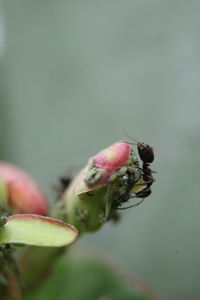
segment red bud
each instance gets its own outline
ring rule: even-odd
[[[43,215],[47,215],[47,201],[43,193],[32,178],[22,170],[15,166],[6,162],[0,162],[0,175],[4,180],[7,187],[8,197],[7,201],[8,205],[12,209],[17,213],[27,213]]]

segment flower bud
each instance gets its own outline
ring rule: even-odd
[[[79,194],[94,190],[103,186],[107,185],[109,181],[116,172],[123,167],[131,165],[134,161],[136,165],[137,159],[135,155],[134,157],[133,151],[129,143],[121,141],[119,141],[104,149],[94,156],[90,158],[86,166],[79,174],[75,180],[74,185],[74,193]]]
[[[130,144],[126,142],[120,141],[104,149],[94,156],[90,158],[87,164],[74,180],[64,194],[61,206],[66,214],[66,221],[78,228],[80,232],[89,231],[94,231],[100,228],[104,222],[110,219],[115,215],[118,208],[132,196],[134,186],[142,177],[141,171],[138,160]]]
[[[43,215],[47,215],[47,201],[43,193],[32,178],[22,170],[15,166],[9,163],[0,161],[0,176],[4,181],[5,185],[7,189],[7,200],[6,202],[7,208],[16,213],[21,213],[19,214],[27,213]]]
[[[115,171],[125,165],[128,161],[129,160],[132,149],[129,143],[121,141],[115,143],[108,147],[102,150],[96,155],[91,158],[94,162],[95,166],[112,172]]]

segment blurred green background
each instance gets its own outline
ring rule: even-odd
[[[1,2],[0,9],[0,122],[1,158],[14,162],[32,174],[41,184],[47,194],[51,195],[50,184],[56,181],[58,174],[63,172],[69,166],[81,167],[91,155],[115,141],[127,138],[123,132],[123,128],[136,138],[154,146],[156,158],[153,167],[157,172],[152,195],[140,206],[123,212],[123,221],[117,226],[107,225],[100,232],[82,237],[75,247],[88,247],[113,256],[116,262],[146,281],[166,299],[183,300],[200,298],[200,264],[199,260],[200,248],[199,230],[200,222],[199,182],[198,177],[200,122],[199,114],[200,108],[200,30],[200,1],[172,0],[165,1],[159,0],[109,0],[103,1],[87,0],[83,1],[61,0],[54,1],[8,0]]]

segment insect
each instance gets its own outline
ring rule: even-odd
[[[151,194],[151,190],[150,187],[155,180],[154,179],[152,175],[152,171],[150,167],[149,167],[151,162],[152,163],[154,160],[154,155],[153,148],[147,144],[142,143],[138,143],[137,145],[139,156],[143,163],[142,166],[142,176],[145,183],[146,181],[146,188],[136,193],[136,197],[143,198],[144,198],[150,195]]]
[[[141,198],[141,200],[137,203],[127,207],[118,208],[121,209],[127,209],[138,205],[144,201],[144,199],[150,195],[152,191],[151,190],[151,186],[155,180],[152,174],[154,171],[151,170],[150,165],[154,160],[154,153],[153,149],[150,145],[136,141],[131,136],[131,139],[135,141],[131,143],[129,143],[137,146],[138,153],[140,158],[142,162],[142,168],[138,167],[142,172],[142,177],[144,181],[144,183],[137,185],[146,185],[146,187],[140,191],[136,192],[135,195],[130,197],[131,198]]]
[[[66,189],[70,184],[72,180],[72,177],[68,175],[61,175],[59,178],[58,184],[56,184],[52,186],[53,190],[57,193],[57,197],[59,200],[61,196],[62,196]]]
[[[63,175],[59,178],[60,186],[61,190],[64,192],[67,187],[68,187],[72,180],[72,178],[68,175]]]

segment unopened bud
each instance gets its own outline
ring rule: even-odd
[[[132,149],[129,143],[121,141],[115,143],[108,147],[102,150],[96,155],[91,158],[94,162],[95,166],[112,172],[115,171],[123,166],[127,164],[128,160],[129,160]]]
[[[33,179],[21,169],[13,165],[6,162],[0,162],[0,177],[4,182],[4,186],[2,183],[2,187],[6,186],[7,192],[7,197],[6,202],[7,208],[16,213],[21,213],[19,214],[28,213],[43,215],[47,215],[47,201],[43,193]]]
[[[61,206],[66,215],[66,221],[75,226],[82,232],[85,231],[93,231],[99,229],[104,222],[112,218],[116,214],[116,210],[131,197],[135,183],[140,180],[142,176],[138,160],[130,144],[126,142],[120,141],[104,149],[94,156],[90,158],[86,166],[73,181],[63,196]]]

